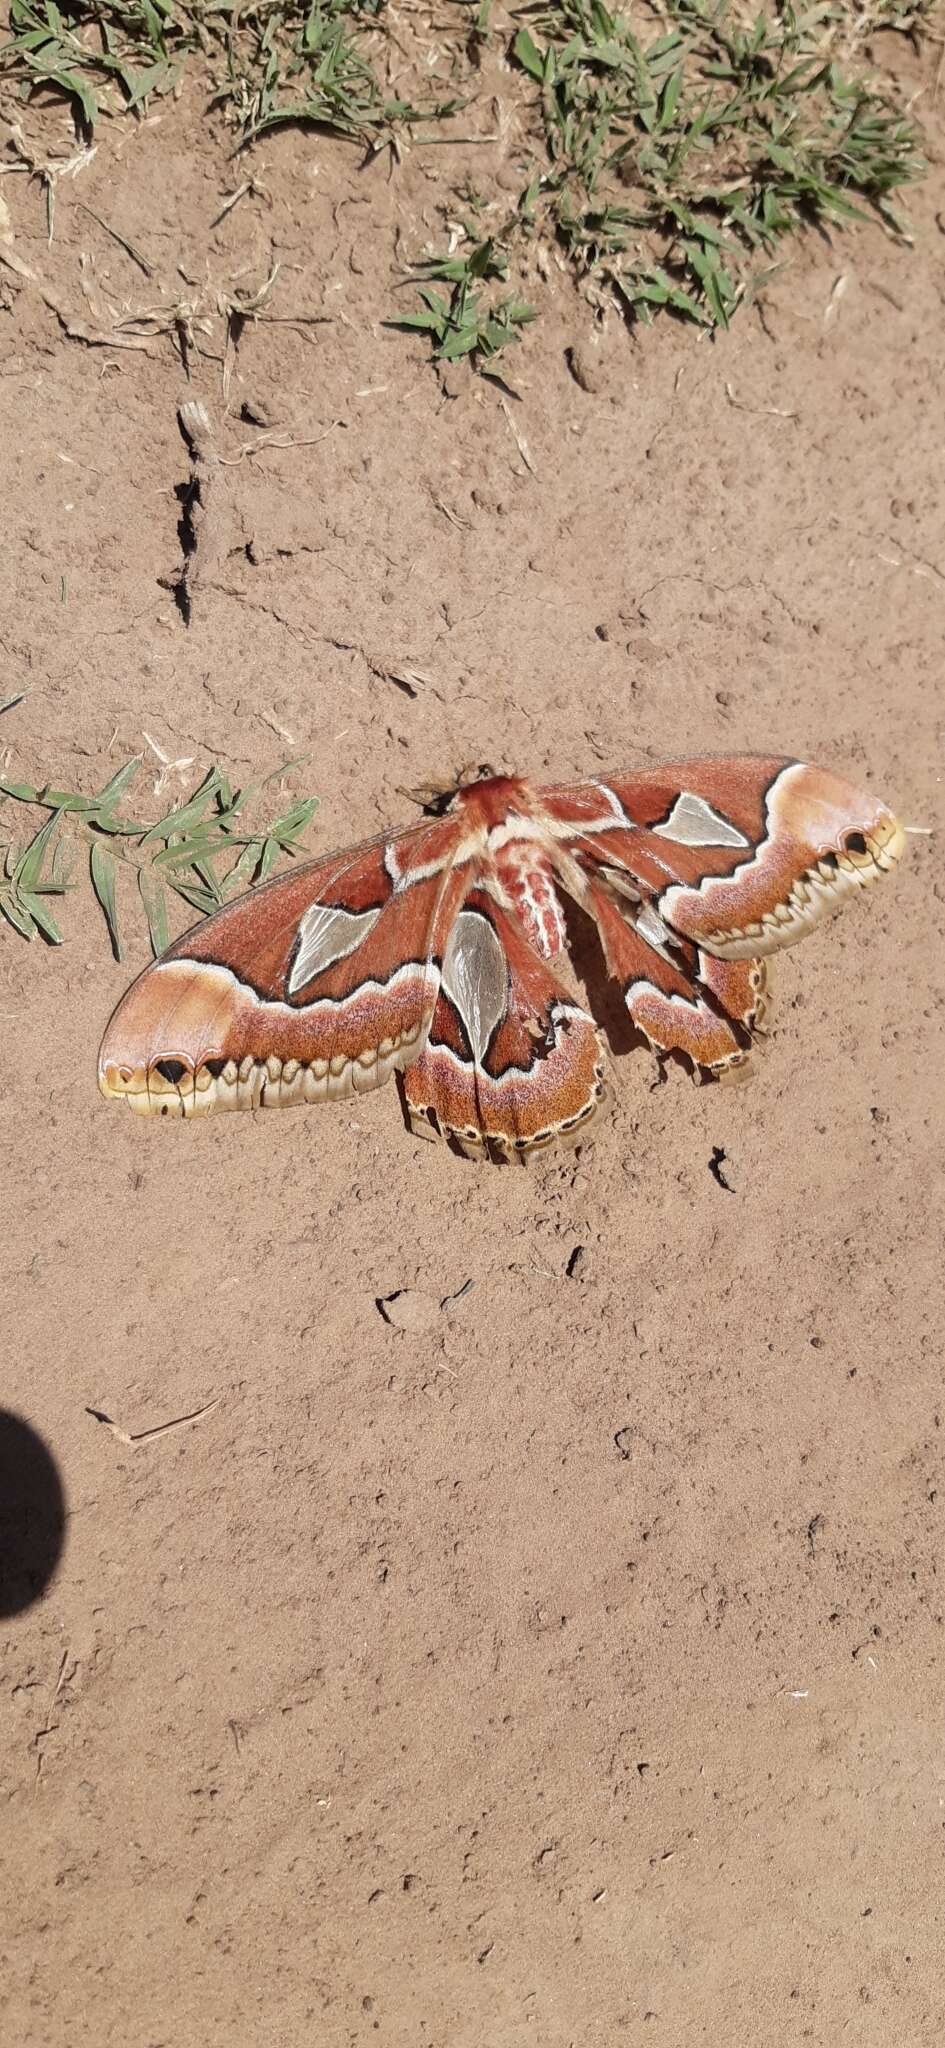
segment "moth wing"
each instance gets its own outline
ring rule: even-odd
[[[547,962],[534,951],[521,924],[480,887],[469,892],[453,924],[444,956],[439,992],[425,1049],[404,1075],[403,1089],[412,1127],[424,1135],[442,1134],[474,1156],[520,1157],[576,1135],[590,1122],[604,1096],[602,1041],[591,1016],[563,989]]]
[[[558,840],[584,871],[593,874],[622,902],[624,914],[633,922],[633,896],[661,921],[665,935],[691,941],[704,952],[728,960],[754,960],[799,940],[840,903],[896,864],[906,838],[892,811],[875,796],[826,771],[781,757],[735,757],[662,763],[638,772],[539,793]]]
[[[721,960],[648,924],[644,916],[639,928],[629,921],[602,882],[589,879],[587,907],[598,928],[608,969],[620,986],[633,1023],[657,1052],[682,1054],[699,1076],[703,1071],[717,1076],[745,1066],[753,1039],[764,1031],[769,1007],[766,960]]]
[[[123,1097],[140,1113],[204,1114],[220,1110],[289,1105],[363,1092],[378,1086],[422,1051],[436,1002],[443,948],[469,874],[452,866],[459,839],[455,821],[442,820],[408,829],[308,864],[250,891],[186,933],[132,985],[110,1019],[99,1055],[99,1084],[106,1097]]]

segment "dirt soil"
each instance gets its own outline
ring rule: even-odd
[[[4,1403],[46,1440],[66,1494],[65,1546],[55,1576],[0,1632],[4,2038],[13,2048],[432,2047],[939,2044],[945,2023],[941,1318],[943,951],[939,842],[917,837],[899,874],[780,965],[774,1036],[749,1086],[697,1088],[638,1054],[619,1061],[615,1105],[579,1150],[524,1171],[471,1165],[405,1134],[394,1087],[347,1106],[191,1124],[143,1123],[96,1096],[98,1037],[146,946],[115,965],[86,889],[66,901],[61,950],[0,939]],[[265,148],[262,186],[208,225],[247,171],[189,92],[136,132],[104,131],[92,163],[58,183],[52,247],[39,184],[3,179],[22,274],[4,270],[0,419],[6,474],[1,696],[29,687],[0,734],[13,772],[97,787],[131,751],[249,774],[308,751],[290,786],[320,792],[314,851],[411,818],[403,790],[479,761],[556,779],[688,751],[796,752],[876,785],[910,823],[943,825],[945,182],[933,105],[931,177],[913,198],[914,249],[873,228],[803,246],[727,336],[593,322],[553,265],[548,310],[511,366],[517,401],[459,368],[438,379],[421,340],[380,327],[400,257],[441,236],[446,149],[419,147],[393,175],[333,142],[289,132]],[[231,463],[187,626],[174,600],[185,455],[175,409],[201,397],[229,457],[270,431],[279,440]],[[144,309],[175,290],[198,304],[188,382],[170,337],[141,352],[70,339],[52,306],[94,331],[110,303]],[[219,290],[259,286],[279,262],[267,320],[245,326],[223,408]],[[193,1424],[130,1445],[89,1411],[134,1434],[216,1403]],[[153,268],[150,280],[82,207],[121,229]],[[403,1329],[377,1307],[398,1289],[414,1293]]]

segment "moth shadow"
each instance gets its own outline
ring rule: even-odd
[[[596,925],[591,917],[571,898],[563,898],[568,949],[571,961],[586,993],[587,1003],[614,1059],[643,1049],[656,1067],[651,1086],[658,1087],[667,1081],[672,1070],[677,1069],[693,1085],[712,1088],[750,1077],[748,1067],[724,1074],[695,1063],[691,1056],[679,1048],[656,1049],[633,1022],[618,983],[608,974]],[[700,998],[728,1025],[746,1056],[757,1043],[757,1035],[726,1011],[711,989],[699,984]]]
[[[588,1006],[605,1039],[611,1055],[616,1058],[643,1048],[648,1049],[645,1037],[634,1025],[618,984],[608,973],[597,928],[591,916],[569,897],[563,899],[568,954],[580,983],[586,993]]]
[[[497,1166],[529,1166],[540,1152],[516,1151],[485,1140],[481,1145],[471,1146],[439,1122],[433,1109],[419,1113],[412,1110],[407,1097],[403,1074],[399,1072],[395,1076],[399,1104],[405,1130],[409,1136],[444,1146],[452,1156],[470,1163],[484,1163]]]

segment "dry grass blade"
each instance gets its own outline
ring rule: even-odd
[[[130,240],[100,215],[80,200],[78,204],[82,211],[89,215],[117,245],[121,247],[148,279],[152,278],[154,274],[153,266],[149,262]]]
[[[220,1397],[214,1397],[211,1401],[196,1410],[138,1432],[126,1432],[104,1412],[88,1406],[85,1412],[108,1430],[120,1443],[132,1448],[193,1424],[209,1415],[219,1404]]]
[[[519,430],[517,426],[509,406],[504,398],[499,398],[499,405],[506,419],[511,435],[515,442],[525,466],[534,477],[538,475],[526,440]]]

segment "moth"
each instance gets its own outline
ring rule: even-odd
[[[183,936],[131,986],[107,1026],[98,1064],[101,1091],[143,1113],[193,1115],[331,1100],[367,1092],[398,1072],[410,1125],[474,1155],[509,1159],[583,1133],[606,1094],[603,1033],[567,977],[568,901],[596,927],[603,961],[638,1032],[661,1055],[680,1055],[700,1078],[741,1067],[766,1017],[766,958],[803,937],[830,911],[894,865],[904,847],[904,830],[884,803],[833,774],[788,758],[689,759],[574,784],[537,787],[516,776],[492,775],[457,789],[446,812],[283,874],[226,906]]]

